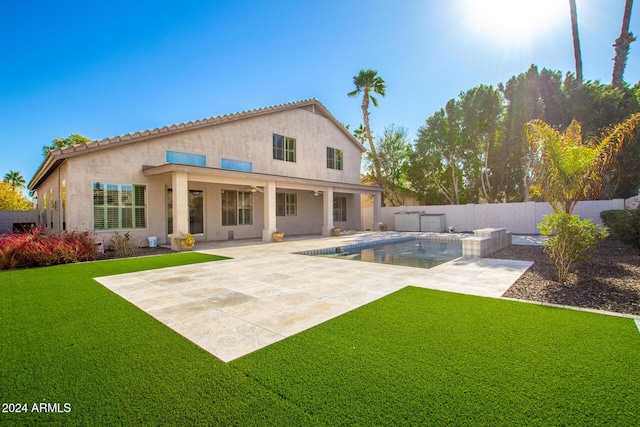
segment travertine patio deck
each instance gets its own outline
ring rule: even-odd
[[[346,236],[323,238],[287,239],[283,243],[234,242],[230,244],[212,243],[197,245],[197,251],[230,257],[234,259],[96,278],[99,282],[223,361],[230,361],[338,316],[407,286],[412,286],[498,298],[509,288],[532,263],[524,261],[462,258],[428,269],[334,259],[293,254],[300,251],[340,246],[383,238],[397,237],[403,233],[361,233]]]

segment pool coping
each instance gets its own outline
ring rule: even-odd
[[[317,255],[326,255],[357,251],[359,250],[413,241],[432,242],[456,242],[460,241],[464,238],[458,234],[443,236],[440,234],[420,234],[413,236],[405,236],[386,239],[341,246],[334,246],[320,249],[316,249],[298,252],[294,252],[294,254],[301,255],[308,255],[312,256]]]

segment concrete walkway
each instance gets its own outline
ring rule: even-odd
[[[525,261],[461,258],[427,270],[416,268],[292,254],[294,252],[340,246],[402,235],[402,233],[362,233],[346,236],[323,238],[288,239],[281,243],[262,244],[257,242],[208,243],[197,247],[197,251],[234,258],[228,260],[95,278],[102,284],[223,361],[228,362],[333,318],[408,286],[412,286],[498,298],[533,264]]]

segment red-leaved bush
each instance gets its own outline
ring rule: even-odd
[[[0,270],[7,269],[46,266],[92,260],[96,258],[96,249],[93,236],[87,232],[76,232],[46,233],[44,227],[36,227],[25,233],[12,233],[0,236]]]

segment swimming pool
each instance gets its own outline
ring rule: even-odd
[[[431,268],[435,266],[462,256],[462,241],[431,241],[404,239],[400,241],[376,242],[369,245],[359,245],[340,247],[308,252],[302,254],[350,260],[408,266],[422,268]]]

